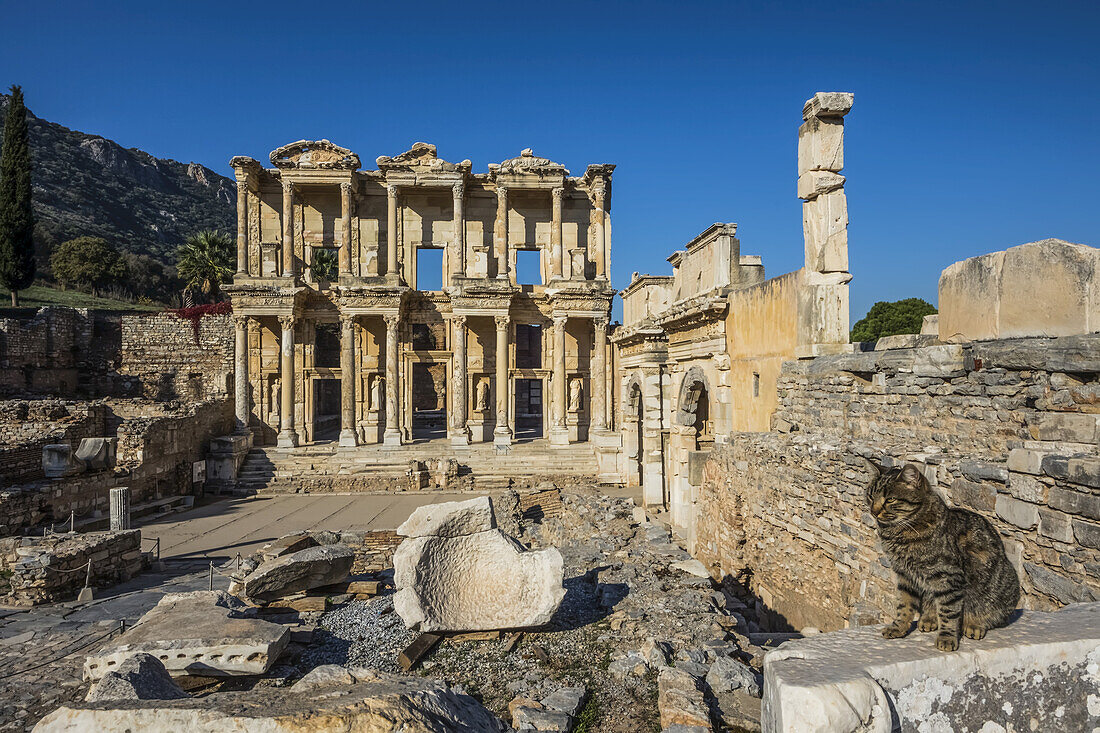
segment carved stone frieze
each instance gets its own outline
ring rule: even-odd
[[[543,176],[569,176],[569,172],[562,164],[554,162],[549,159],[535,156],[531,147],[522,151],[518,157],[508,159],[497,165],[490,164],[489,169],[491,175],[498,174],[525,174]]]
[[[415,142],[409,150],[396,156],[379,156],[376,160],[379,170],[386,172],[390,171],[420,173],[446,173],[451,172],[468,173],[472,167],[472,163],[469,159],[458,163],[450,163],[438,157],[436,145],[422,142]]]
[[[347,149],[336,145],[327,140],[301,140],[283,146],[271,152],[270,157],[271,162],[277,169],[324,169],[357,170],[361,164],[358,155]]]

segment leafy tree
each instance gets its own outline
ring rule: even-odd
[[[35,274],[34,243],[33,239],[35,219],[32,209],[31,188],[31,160],[26,109],[21,87],[13,85],[11,89],[12,95],[7,111],[0,154],[0,282],[11,291],[12,306],[18,306],[18,291],[32,284]]]
[[[857,322],[851,331],[850,338],[852,342],[873,341],[885,336],[916,333],[920,332],[924,315],[936,314],[936,308],[921,298],[909,298],[903,300],[888,302],[881,301],[874,304],[865,317]]]
[[[217,300],[221,293],[221,284],[230,282],[235,269],[235,253],[233,240],[227,235],[215,230],[204,230],[190,236],[185,243],[178,251],[177,271],[187,290],[197,291],[213,300]]]
[[[130,275],[129,293],[135,298],[166,303],[171,301],[178,295],[181,284],[174,267],[167,266],[155,258],[141,254],[125,253],[124,255]]]
[[[336,279],[338,275],[338,251],[334,249],[324,248],[315,248],[313,251],[312,261],[309,267],[314,279],[318,281],[331,281]]]
[[[103,239],[95,237],[79,237],[62,243],[51,256],[50,263],[54,276],[63,287],[74,286],[81,288],[90,288],[93,294],[98,295],[100,290],[115,285],[124,284],[128,281],[130,273],[125,259],[113,246]]]

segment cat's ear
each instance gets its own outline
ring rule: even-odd
[[[923,485],[924,477],[920,470],[915,464],[907,463],[902,470],[899,476],[900,482],[912,488],[919,488]]]
[[[882,466],[865,457],[863,460],[867,468],[871,474],[872,481],[877,480],[883,471]]]

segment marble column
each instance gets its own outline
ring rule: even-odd
[[[606,318],[597,318],[593,320],[594,334],[594,347],[590,367],[590,372],[592,388],[591,403],[591,421],[590,430],[601,431],[607,431],[606,386],[607,322]]]
[[[562,229],[562,208],[564,188],[555,186],[552,190],[552,218],[550,235],[552,266],[551,278],[562,278],[564,269],[564,259]]]
[[[341,354],[340,358],[341,376],[341,428],[339,439],[339,446],[354,447],[358,444],[355,422],[355,409],[356,383],[358,379],[358,370],[356,366],[355,341],[355,319],[353,315],[343,314],[341,318]]]
[[[595,278],[600,279],[606,279],[606,258],[605,203],[606,185],[604,180],[600,179],[593,184],[592,199],[596,217],[595,224],[595,245],[594,249],[595,269]]]
[[[398,203],[397,199],[398,189],[396,185],[387,185],[387,192],[387,268],[386,277],[392,280],[400,280],[397,261],[397,235]]]
[[[295,317],[291,316],[279,316],[282,331],[280,345],[281,358],[280,375],[281,390],[280,397],[281,427],[277,439],[277,446],[281,448],[297,447],[299,440],[299,436],[295,427],[295,375],[294,353],[295,349],[294,338]]]
[[[237,267],[236,276],[248,276],[248,197],[247,178],[237,177]]]
[[[509,403],[510,399],[509,376],[508,329],[511,318],[507,315],[495,315],[496,329],[496,422],[494,432],[494,443],[499,447],[508,447],[511,443],[512,433],[508,423]]]
[[[282,204],[282,277],[294,277],[295,273],[294,250],[294,240],[293,207],[294,201],[293,184],[289,181],[283,180],[282,185],[283,194]]]
[[[399,411],[400,391],[398,387],[398,330],[400,322],[400,315],[395,314],[383,316],[386,326],[386,361],[385,366],[386,406],[386,425],[383,437],[384,445],[401,445],[401,432],[399,422]]]
[[[453,227],[454,231],[452,251],[449,266],[448,280],[444,283],[444,287],[450,286],[450,276],[457,275],[464,278],[466,274],[466,267],[464,205],[465,184],[461,182],[453,184]]]
[[[351,275],[351,228],[352,186],[351,182],[344,182],[340,184],[341,198],[341,237],[339,253],[339,273],[341,275]]]
[[[451,318],[452,332],[452,370],[451,429],[450,434],[452,445],[461,446],[470,445],[470,432],[467,426],[467,396],[466,331],[466,315],[456,315]]]
[[[565,352],[566,348],[566,329],[567,317],[558,315],[554,320],[553,346],[552,409],[553,422],[550,433],[550,444],[555,445],[567,445],[569,441],[566,420],[566,404],[567,384]]]
[[[248,316],[234,315],[235,329],[235,373],[234,390],[236,423],[235,432],[244,434],[249,432],[250,418],[248,361]]]
[[[497,196],[497,211],[494,230],[494,238],[497,260],[497,278],[509,278],[508,267],[508,222],[507,199],[507,188],[499,185],[496,190]]]

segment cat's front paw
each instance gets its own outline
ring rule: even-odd
[[[974,625],[964,625],[963,630],[963,634],[968,638],[976,640],[982,639],[986,634],[986,629],[982,627]]]
[[[938,637],[936,643],[938,650],[946,652],[952,652],[958,649],[959,645],[958,639],[952,634],[945,634],[941,633]]]
[[[909,632],[909,625],[907,622],[904,626],[896,623],[890,625],[883,629],[882,634],[885,638],[891,639],[896,638],[901,638],[907,636]]]
[[[920,619],[918,628],[920,632],[925,633],[937,630],[938,626],[938,621],[937,617],[933,615],[934,616],[922,616]]]

